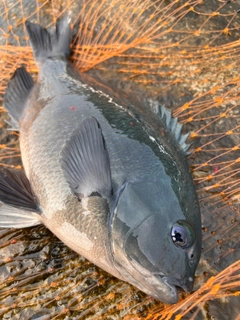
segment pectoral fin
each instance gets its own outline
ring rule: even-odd
[[[77,130],[73,134],[71,138],[67,143],[62,153],[62,167],[65,176],[73,192],[81,199],[87,197],[96,192],[107,199],[111,194],[112,191],[110,165],[108,153],[105,147],[104,140],[100,126],[95,118],[85,118],[82,122]]]

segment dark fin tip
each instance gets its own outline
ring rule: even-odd
[[[94,197],[92,196],[97,197],[102,197],[99,192],[92,192],[89,196],[90,197]]]

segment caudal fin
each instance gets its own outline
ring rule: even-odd
[[[40,63],[50,57],[59,56],[66,56],[70,55],[70,43],[71,35],[70,24],[70,20],[68,16],[64,16],[66,17],[57,20],[56,24],[56,28],[53,30],[48,30],[44,28],[37,24],[26,21],[25,25],[29,36],[30,41],[33,51],[36,62]]]

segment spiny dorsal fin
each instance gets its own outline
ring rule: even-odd
[[[70,53],[70,41],[71,35],[70,24],[70,20],[68,16],[57,20],[56,25],[56,30],[48,30],[44,28],[37,24],[26,21],[26,28],[28,33],[35,58],[36,62],[41,62],[49,57],[69,55]]]
[[[19,67],[15,72],[9,82],[4,97],[4,106],[10,115],[11,119],[9,123],[14,130],[19,130],[19,123],[21,119],[26,102],[30,92],[33,88],[34,84],[33,80],[30,74],[26,71],[25,67]]]
[[[29,181],[23,171],[19,170],[2,168],[0,170],[0,202],[18,209],[21,209],[38,213],[41,213],[41,211],[35,195],[34,194]]]
[[[85,118],[67,143],[62,152],[62,157],[61,164],[66,178],[73,193],[77,195],[81,201],[81,199],[89,196],[94,193],[98,193],[103,197],[108,198],[111,194],[112,190],[111,179],[110,165],[108,153],[105,147],[104,138],[103,138],[101,129],[99,124],[95,118]]]
[[[173,117],[172,114],[171,110],[170,110],[164,106],[159,106],[159,105],[158,101],[154,101],[150,99],[149,101],[148,99],[151,108],[153,112],[159,116],[165,123],[167,127],[172,133],[174,136],[180,147],[183,151],[185,155],[189,155],[191,153],[187,151],[189,150],[190,144],[187,144],[186,141],[190,133],[184,134],[181,133],[183,125],[178,122],[178,118]]]

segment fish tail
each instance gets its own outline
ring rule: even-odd
[[[70,56],[70,42],[71,36],[70,21],[69,16],[66,16],[57,20],[56,24],[56,28],[53,30],[49,30],[27,20],[25,24],[33,51],[36,62],[40,63],[44,62],[47,58],[51,57],[60,56]]]

